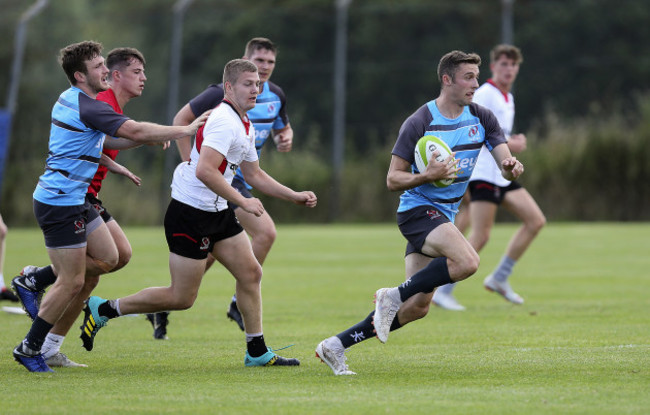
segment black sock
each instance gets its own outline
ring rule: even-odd
[[[337,335],[345,349],[375,336],[374,325],[372,323],[375,311],[373,310],[365,319],[353,326]],[[390,331],[398,329],[403,326],[399,323],[397,315],[396,315],[391,325]]]
[[[453,282],[450,277],[448,269],[446,257],[440,257],[434,259],[425,267],[416,273],[410,278],[398,287],[401,299],[403,302],[412,296],[418,293],[430,293],[437,287]]]
[[[44,341],[48,333],[53,326],[54,325],[47,322],[41,318],[37,316],[32,325],[29,332],[25,338],[24,343],[28,348],[35,352],[40,352]]]
[[[374,309],[366,318],[355,325],[340,333],[337,336],[341,341],[345,349],[346,348],[365,340],[375,336],[374,329],[374,325],[371,323],[374,315]]]
[[[26,276],[25,278],[29,285],[31,285],[35,291],[39,291],[43,290],[54,283],[58,277],[54,273],[51,265],[48,266],[40,268],[33,273]]]
[[[119,314],[116,307],[115,306],[115,301],[113,300],[107,300],[107,301],[103,303],[98,306],[98,312],[100,316],[104,316],[109,318],[110,319],[115,318],[119,316]]]
[[[261,336],[256,336],[251,338],[247,340],[247,351],[251,357],[258,357],[263,355],[268,351],[267,347],[265,343],[263,335],[259,335]]]

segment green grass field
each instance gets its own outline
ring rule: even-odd
[[[428,316],[393,333],[386,345],[372,338],[347,352],[349,366],[358,376],[337,377],[313,355],[318,342],[361,320],[373,308],[373,291],[383,286],[395,286],[403,280],[403,240],[395,225],[390,225],[280,226],[278,240],[266,263],[263,290],[266,341],[272,348],[295,344],[280,353],[303,360],[299,368],[244,368],[243,361],[245,348],[243,333],[224,315],[235,286],[232,278],[223,268],[215,267],[207,274],[193,309],[170,314],[169,341],[154,341],[150,325],[142,315],[114,320],[98,334],[93,352],[84,351],[75,328],[68,336],[62,350],[74,360],[90,365],[85,369],[58,369],[55,374],[31,374],[12,360],[11,351],[29,329],[28,317],[0,313],[0,368],[1,414],[329,414],[366,413],[445,414],[650,414],[650,292],[648,243],[650,224],[550,224],[516,268],[511,283],[527,302],[522,306],[514,306],[482,288],[482,279],[494,266],[515,227],[499,224],[483,254],[480,272],[457,287],[455,296],[468,308],[464,313],[432,309]],[[95,294],[114,299],[150,285],[168,285],[167,252],[162,228],[127,228],[134,252],[132,262],[123,270],[103,278]],[[5,267],[5,281],[26,264],[42,265],[48,262],[39,229],[10,229]]]

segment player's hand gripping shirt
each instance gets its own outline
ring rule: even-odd
[[[121,114],[117,114],[109,105],[91,98],[77,87],[71,87],[60,95],[52,110],[48,158],[47,156],[45,171],[40,177],[33,195],[34,199],[42,203],[57,206],[76,206],[83,205],[87,190],[98,167],[105,135],[114,136],[121,125],[130,118]]]
[[[473,101],[491,110],[497,119],[506,137],[510,136],[514,122],[515,110],[514,99],[512,93],[503,94],[494,83],[489,80],[478,88],[474,95]],[[483,148],[480,153],[471,180],[480,180],[489,182],[502,187],[508,186],[510,182],[502,176],[500,169],[487,149]]]
[[[183,203],[204,211],[215,212],[225,210],[227,206],[227,200],[215,193],[196,177],[196,168],[201,150],[205,146],[212,148],[222,154],[225,158],[219,169],[227,183],[231,184],[235,173],[242,161],[254,162],[259,159],[255,147],[255,130],[248,118],[242,119],[228,101],[222,101],[211,113],[206,122],[197,132],[189,161],[181,163],[175,170],[172,183],[172,198]]]
[[[248,117],[255,127],[255,145],[259,159],[262,148],[268,139],[272,134],[272,130],[280,130],[289,124],[289,119],[286,110],[286,97],[282,89],[274,83],[268,81],[261,85],[262,92],[257,96],[255,107],[247,112]],[[223,84],[217,85],[210,85],[207,89],[190,101],[189,105],[195,117],[213,108],[223,100],[224,96]],[[239,180],[245,182],[241,170],[238,170],[236,175]]]
[[[405,191],[400,197],[398,212],[403,212],[418,206],[427,205],[433,205],[442,212],[453,222],[455,216],[473,170],[480,150],[485,146],[490,151],[496,146],[505,142],[505,137],[494,115],[486,109],[473,103],[465,107],[462,114],[454,119],[448,119],[439,112],[434,99],[421,107],[402,123],[397,140],[391,154],[398,156],[411,164],[413,173],[419,173],[414,160],[414,151],[417,141],[425,135],[432,135],[444,140],[455,154],[460,170],[456,178],[449,187],[439,188],[431,184],[425,184]]]

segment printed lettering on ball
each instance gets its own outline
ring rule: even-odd
[[[438,137],[430,135],[426,135],[419,139],[416,145],[414,152],[415,162],[417,169],[421,172],[425,170],[432,155],[435,150],[438,150],[439,154],[436,158],[436,160],[442,162],[451,154],[451,150],[447,144],[443,140]],[[437,187],[446,187],[453,183],[454,179],[450,178],[451,179],[443,179],[434,181],[432,184]]]

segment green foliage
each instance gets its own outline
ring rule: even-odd
[[[436,65],[440,56],[453,48],[474,51],[484,57],[481,80],[489,78],[488,51],[500,39],[500,1],[473,0],[353,0],[349,8],[346,127],[346,161],[340,220],[392,220],[395,197],[383,191],[388,154],[365,149],[390,149],[403,120],[417,108],[437,95]],[[635,111],[636,97],[648,95],[650,63],[645,52],[650,34],[650,3],[633,0],[519,0],[514,3],[514,40],[526,57],[516,85],[517,129],[541,140],[553,139],[548,128],[577,128],[581,133],[606,113],[628,114]],[[168,123],[168,80],[173,0],[145,0],[134,2],[96,2],[85,0],[50,1],[46,9],[29,23],[17,112],[14,119],[9,158],[2,190],[2,214],[10,224],[32,224],[30,196],[44,164],[51,106],[68,83],[56,60],[60,47],[89,38],[103,42],[106,51],[119,46],[138,47],[147,58],[147,84],[143,96],[129,103],[125,111],[132,119]],[[312,160],[317,169],[328,169],[331,157],[335,0],[213,1],[195,0],[184,15],[179,103],[171,103],[172,111],[202,91],[208,84],[220,82],[223,65],[230,59],[242,56],[245,42],[253,36],[268,36],[279,45],[278,65],[272,79],[287,93],[290,119],[296,135],[294,153],[282,158],[282,163],[295,157]],[[118,160],[148,180],[140,192],[132,196],[130,186],[120,188],[136,206],[129,206],[122,220],[127,223],[158,223],[169,194],[170,163],[153,149],[139,149],[122,153]],[[594,186],[585,199],[557,207],[549,200],[540,201],[557,218],[607,217],[646,218],[645,196],[621,194],[632,206],[626,214],[612,215],[606,202],[586,203],[601,191]],[[18,0],[4,0],[0,17],[0,50],[0,96],[6,96],[13,53],[13,37],[18,19],[31,3]],[[278,211],[281,220],[324,220],[331,202],[332,171],[317,170],[310,187],[318,191],[321,202],[315,213],[289,209],[286,216],[270,201],[272,213]],[[614,186],[621,174],[645,184],[646,167],[637,161],[608,176],[607,186]],[[637,121],[628,148],[638,157],[646,152],[647,127]],[[601,125],[603,132],[585,139],[606,143],[617,134]],[[533,190],[541,197],[550,192],[541,185]],[[588,151],[608,151],[607,144],[598,144]],[[586,160],[562,168],[579,170]],[[524,181],[535,182],[530,167]],[[275,161],[261,162],[275,172]],[[535,162],[530,150],[523,158]],[[294,184],[291,173],[282,176]],[[551,183],[564,183],[547,175]],[[144,217],[138,212],[155,212]]]
[[[637,99],[637,112],[624,118],[618,113],[608,116],[593,116],[568,123],[560,121],[550,113],[532,134],[528,135],[529,143],[528,150],[521,156],[526,168],[522,181],[539,202],[548,217],[562,220],[650,220],[648,208],[650,204],[650,169],[647,161],[650,156],[650,95]]]
[[[476,275],[458,285],[454,294],[468,309],[461,313],[432,308],[427,317],[393,332],[385,346],[373,338],[351,348],[346,355],[351,369],[359,374],[351,377],[335,377],[329,368],[313,357],[317,343],[363,319],[373,307],[372,296],[377,288],[398,284],[404,277],[403,249],[405,243],[395,225],[281,226],[276,244],[265,264],[263,288],[265,340],[272,348],[295,344],[279,353],[301,359],[300,368],[244,368],[245,337],[234,324],[224,314],[235,286],[232,278],[218,263],[207,274],[192,309],[171,313],[167,341],[153,340],[150,324],[142,316],[114,319],[98,333],[93,352],[85,352],[78,337],[79,319],[61,348],[71,359],[88,364],[88,368],[57,369],[56,374],[31,374],[11,360],[10,352],[29,330],[28,318],[0,312],[0,339],[2,383],[6,397],[2,415],[51,414],[349,414],[571,414],[644,414],[650,406],[648,362],[648,290],[646,242],[650,224],[549,224],[517,266],[510,282],[527,301],[523,306],[512,305],[482,288],[482,278],[491,270],[516,227],[498,225],[482,254],[481,267]],[[95,294],[114,299],[150,286],[168,285],[167,255],[162,228],[126,228],[134,253],[131,263],[117,273],[103,276]],[[10,229],[5,276],[29,263],[44,264],[48,261],[39,230]]]

